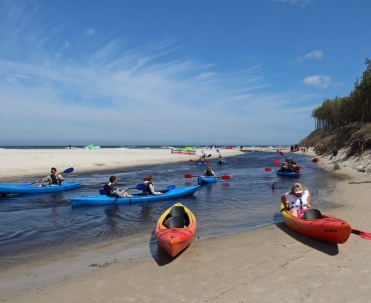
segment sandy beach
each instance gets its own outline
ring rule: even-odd
[[[283,223],[269,226],[228,236],[208,239],[196,238],[188,249],[174,259],[161,254],[155,259],[149,246],[152,235],[144,239],[139,239],[129,247],[124,243],[98,248],[93,251],[84,251],[73,256],[64,257],[41,264],[28,264],[0,272],[0,298],[2,302],[52,302],[56,303],[79,302],[243,302],[331,302],[369,302],[371,270],[370,258],[371,242],[353,234],[346,243],[339,245],[324,242],[303,236],[287,228]],[[84,171],[122,167],[132,165],[189,160],[188,156],[170,154],[170,149],[148,153],[129,150],[105,151],[62,150],[57,152],[45,150],[35,152],[23,151],[12,153],[7,150],[0,150],[0,159],[7,159],[1,169],[2,178],[45,174],[53,165],[62,168],[73,166],[76,170]],[[371,193],[370,178],[343,163],[334,174],[343,174],[349,177],[338,183],[331,197],[340,207],[333,210],[331,214],[347,221],[356,229],[371,231],[371,224],[368,198]],[[319,163],[324,169],[332,170],[335,161],[322,156]],[[238,154],[239,150],[221,150],[226,156]],[[213,150],[212,157],[218,157],[217,153]],[[313,151],[308,156],[314,156]]]
[[[156,164],[167,163],[186,162],[190,160],[197,160],[203,150],[207,155],[211,155],[209,159],[218,158],[219,155],[215,149],[196,149],[196,155],[171,154],[171,149],[139,149],[117,148],[104,148],[96,150],[85,150],[81,148],[67,149],[0,149],[0,159],[3,161],[0,169],[0,181],[12,177],[43,176],[48,174],[52,166],[56,167],[60,172],[69,167],[73,167],[75,172],[84,172],[115,169]],[[242,152],[237,149],[218,149],[223,155],[227,156],[237,155]],[[263,151],[267,149],[259,149]]]

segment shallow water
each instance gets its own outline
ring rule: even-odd
[[[322,210],[337,206],[329,200],[325,199],[338,177],[319,168],[317,164],[310,161],[310,157],[295,154],[296,161],[303,166],[301,179],[283,178],[275,174],[276,167],[271,163],[275,159],[281,161],[286,160],[277,153],[257,152],[247,152],[242,155],[228,158],[226,165],[218,165],[216,158],[209,161],[218,176],[231,175],[231,180],[219,179],[217,183],[200,187],[194,196],[156,202],[125,205],[84,206],[72,207],[69,198],[84,195],[96,195],[104,182],[113,174],[117,176],[119,185],[123,187],[133,187],[142,182],[143,177],[148,174],[152,174],[156,188],[160,189],[173,184],[178,187],[189,186],[197,183],[197,178],[188,179],[184,178],[185,174],[201,175],[206,168],[190,165],[189,156],[184,156],[184,163],[166,164],[95,173],[78,173],[78,168],[71,174],[63,176],[70,182],[79,181],[83,184],[81,188],[56,194],[46,194],[26,196],[9,196],[0,198],[0,268],[2,268],[36,259],[49,257],[56,253],[61,253],[84,247],[119,241],[128,241],[136,237],[152,233],[158,218],[164,210],[179,201],[191,209],[197,219],[197,236],[204,238],[235,233],[282,221],[278,210],[281,194],[287,191],[294,182],[299,181],[309,188],[312,196],[312,205]],[[34,181],[29,179],[13,179],[9,183],[20,184]],[[271,167],[272,171],[266,172],[264,167]],[[275,189],[271,190],[274,182]]]

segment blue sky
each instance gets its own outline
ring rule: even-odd
[[[325,99],[349,95],[366,67],[364,61],[371,56],[371,39],[367,36],[371,1],[359,0],[190,0],[186,1],[166,0],[111,0],[107,1],[89,0],[0,0],[0,97],[1,113],[0,145],[202,145],[290,145],[301,140],[314,130],[313,109]]]

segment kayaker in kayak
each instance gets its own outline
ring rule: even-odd
[[[294,183],[289,192],[286,193],[281,196],[281,201],[286,207],[293,216],[300,217],[304,211],[310,208],[311,208],[310,199],[310,194],[309,190],[304,187],[301,183]]]
[[[154,186],[153,183],[151,175],[147,175],[144,179],[144,184],[146,185],[146,189],[144,191],[143,189],[143,194],[158,195],[162,195],[162,192],[156,191]]]
[[[224,155],[220,153],[219,156],[219,161],[223,161],[224,163],[225,159],[224,156],[222,156]]]
[[[36,183],[45,182],[49,182],[49,186],[52,185],[62,185],[60,184],[64,181],[64,177],[61,174],[57,173],[57,169],[54,167],[52,167],[51,170],[51,174],[44,178],[45,179],[41,179],[35,182],[38,182]]]
[[[211,170],[211,166],[207,166],[207,168],[203,175],[204,176],[216,177],[216,175],[212,169]]]
[[[296,172],[300,173],[299,170],[300,170],[300,166],[295,164],[283,163],[279,170],[277,171],[282,172]]]
[[[126,188],[123,190],[119,190],[119,188],[116,183],[117,183],[117,179],[116,176],[112,175],[109,179],[110,182],[104,185],[104,190],[107,196],[112,197],[132,197],[132,195],[127,192],[128,188]]]

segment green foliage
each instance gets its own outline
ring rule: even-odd
[[[371,60],[366,58],[365,62],[366,66],[366,70],[364,71],[360,83],[358,79],[357,79],[353,90],[348,97],[339,97],[337,96],[333,99],[325,99],[321,106],[315,108],[312,112],[312,117],[315,118],[316,124],[316,129],[327,129],[336,128],[357,122],[366,123],[371,121]]]
[[[335,163],[334,166],[333,170],[337,170],[341,168],[340,167],[338,163]]]

